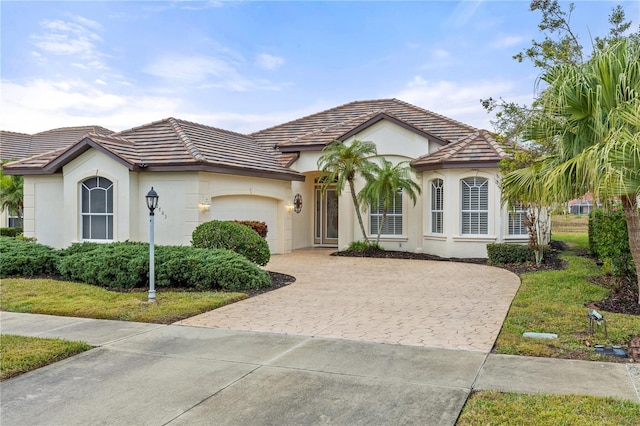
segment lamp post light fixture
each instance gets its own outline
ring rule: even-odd
[[[145,196],[148,209],[149,209],[150,225],[149,250],[149,289],[148,302],[156,302],[155,290],[154,243],[154,211],[157,207],[159,197],[155,190],[151,186],[151,190]]]

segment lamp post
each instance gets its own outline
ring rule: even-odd
[[[149,283],[150,285],[148,299],[149,302],[156,302],[155,292],[155,288],[154,241],[154,211],[157,207],[159,197],[155,190],[151,186],[151,190],[145,196],[148,209],[149,209],[150,223],[149,252]]]

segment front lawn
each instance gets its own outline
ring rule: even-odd
[[[615,399],[589,396],[569,395],[532,395],[512,393],[502,393],[495,391],[474,392],[467,401],[456,425],[534,425],[538,426],[547,425],[606,425],[617,426],[638,424],[638,416],[640,405],[634,402]]]
[[[533,272],[521,274],[522,284],[513,302],[496,343],[495,353],[563,358],[616,361],[618,359],[596,355],[593,348],[594,344],[622,346],[625,350],[631,338],[637,336],[640,331],[640,316],[611,313],[600,311],[607,320],[608,338],[604,337],[604,326],[597,326],[594,336],[588,334],[589,323],[586,315],[591,309],[584,305],[590,302],[601,301],[610,292],[605,288],[590,282],[588,278],[602,274],[601,270],[592,259],[577,255],[570,250],[561,254],[560,258],[567,262],[567,269],[563,270]],[[554,234],[554,239],[566,241],[572,249],[585,249],[588,243],[586,234]],[[558,339],[542,339],[526,338],[522,336],[524,332],[535,332],[554,333],[558,335]]]
[[[91,346],[83,342],[73,342],[65,340],[19,336],[3,334],[0,338],[0,380],[4,380],[9,378],[38,368],[77,354],[92,348]]]
[[[248,297],[243,293],[205,292],[186,292],[160,291],[156,293],[157,302],[148,304],[148,292],[121,292],[111,291],[95,286],[81,283],[42,279],[6,278],[0,282],[0,310],[16,312],[130,321],[167,324],[205,312]]]

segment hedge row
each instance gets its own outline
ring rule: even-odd
[[[631,254],[629,244],[627,225],[624,211],[621,209],[611,209],[609,212],[602,209],[595,209],[590,213],[588,225],[589,231],[589,248],[591,253],[602,261],[604,265],[606,273],[611,273],[618,276],[632,276],[635,272],[635,266]]]
[[[235,222],[214,220],[200,225],[192,232],[192,244],[194,247],[211,249],[227,249],[242,255],[252,262],[262,266],[266,265],[270,258],[270,253],[268,245],[265,239],[261,237],[249,227]]]
[[[23,228],[19,227],[8,227],[4,228],[0,228],[0,236],[15,237],[22,234],[23,232]]]
[[[147,243],[128,242],[105,244],[88,243],[74,244],[68,248],[57,251],[44,245],[7,238],[0,238],[0,273],[2,277],[13,276],[30,276],[46,274],[56,274],[63,278],[111,288],[126,288],[147,287],[149,283],[149,247]],[[155,246],[155,261],[156,283],[157,287],[179,287],[203,290],[227,290],[238,291],[268,287],[271,285],[269,275],[240,255],[227,250],[210,250],[179,246]]]
[[[487,251],[488,259],[487,263],[491,265],[507,264],[512,263],[518,263],[535,262],[535,252],[527,245],[503,243],[495,243],[493,244],[487,244]],[[547,249],[549,248],[545,248],[545,257]]]
[[[32,276],[57,274],[57,261],[60,254],[54,249],[44,245],[8,237],[0,237],[0,278],[11,276]]]

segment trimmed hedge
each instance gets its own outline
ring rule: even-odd
[[[23,232],[23,228],[19,227],[7,227],[5,228],[0,228],[0,236],[13,237],[15,237],[22,234]]]
[[[602,209],[595,209],[590,213],[588,225],[589,233],[589,247],[591,254],[599,258],[603,263],[605,268],[605,272],[618,276],[632,276],[635,272],[635,266],[630,251],[627,226],[624,210],[615,208],[610,211],[605,211]]]
[[[226,250],[211,250],[180,246],[155,246],[155,258],[156,286],[161,287],[179,287],[203,290],[226,290],[239,291],[269,287],[271,283],[268,273],[262,270],[239,254]],[[123,243],[100,244],[91,243],[75,244],[61,253],[58,269],[63,278],[80,281],[109,288],[132,288],[147,287],[149,282],[149,247],[148,243],[122,242]]]
[[[29,241],[8,237],[0,237],[0,277],[19,276],[29,276],[48,275],[57,273],[56,264],[58,258],[58,254],[56,250],[48,246]]]
[[[220,221],[214,220],[200,225],[193,231],[192,238],[192,247],[212,249],[227,249],[242,255],[250,261],[259,265],[263,266],[267,264],[270,258],[270,253],[268,245],[265,239],[261,237],[249,227],[232,221]]]
[[[490,265],[494,265],[514,263],[518,263],[535,262],[535,252],[527,245],[503,243],[494,243],[492,244],[487,244],[487,251],[488,259],[487,263]]]
[[[266,239],[266,238],[268,231],[268,227],[266,223],[265,222],[255,221],[246,221],[234,220],[233,222],[248,226],[258,233],[261,237]]]

